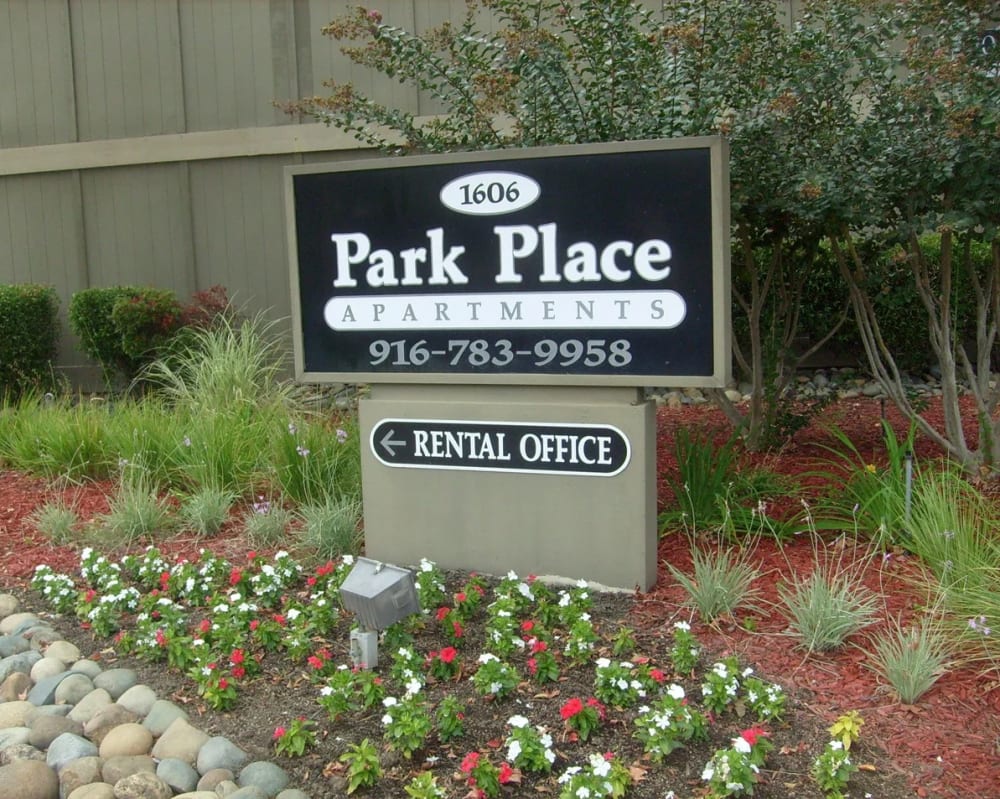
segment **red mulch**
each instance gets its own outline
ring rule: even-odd
[[[1000,797],[1000,685],[997,674],[985,675],[965,668],[949,672],[914,706],[901,705],[863,664],[864,654],[860,646],[847,646],[833,653],[804,656],[785,635],[782,616],[753,614],[753,633],[740,620],[712,627],[693,624],[697,637],[712,651],[737,653],[743,662],[755,663],[757,672],[807,696],[810,708],[831,721],[848,710],[859,710],[866,721],[862,736],[881,743],[913,786],[915,795],[923,797]],[[27,518],[35,508],[61,494],[85,521],[107,511],[110,484],[94,483],[58,488],[36,478],[9,471],[0,472],[0,587],[22,587],[36,565],[44,562],[61,571],[72,572],[79,566],[77,548],[52,546],[33,527]],[[834,424],[847,433],[867,463],[884,461],[880,421],[882,409],[878,400],[861,399],[837,402],[779,451],[752,458],[787,476],[810,472],[832,456],[824,447],[832,442],[825,425]],[[920,566],[901,552],[891,557],[868,559],[865,582],[884,602],[885,618],[907,620],[926,600],[914,578]],[[687,570],[690,563],[689,544],[682,535],[665,536],[660,547],[661,576],[653,590],[636,598],[636,623],[665,627],[678,615],[682,590],[668,577],[666,562]],[[770,540],[759,543],[754,561],[763,576],[756,582],[765,603],[777,599],[775,584],[785,575],[807,571],[815,560],[814,542],[804,535],[779,548]],[[727,424],[719,411],[709,406],[687,406],[678,410],[660,409],[659,475],[673,469],[671,434],[680,426],[716,429],[724,439]],[[212,549],[233,556],[246,552],[234,523],[212,541]],[[176,537],[159,546],[168,557],[192,556],[203,543],[191,537]],[[940,455],[930,441],[917,438],[916,455],[921,462]],[[889,409],[887,417],[901,435],[907,427],[898,413]],[[940,409],[933,402],[925,414],[940,420]],[[670,502],[669,491],[661,483],[661,502]],[[851,643],[865,645],[865,635]]]

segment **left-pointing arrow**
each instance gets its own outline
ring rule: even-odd
[[[395,430],[391,429],[387,431],[385,436],[381,439],[380,443],[388,453],[390,457],[395,457],[396,453],[394,447],[401,447],[406,445],[406,440],[401,440],[393,439],[394,431]]]

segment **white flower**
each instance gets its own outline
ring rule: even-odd
[[[590,789],[585,786],[580,786],[574,794],[581,799],[588,799],[591,795]]]
[[[839,740],[832,740],[829,745],[832,750],[837,751],[843,749],[843,743]]]
[[[392,716],[389,714],[384,714],[381,720],[383,724],[387,726],[391,724],[393,720]]]
[[[748,667],[743,670],[742,675],[744,678],[748,677],[752,675],[754,671],[752,667]]]
[[[293,621],[298,618],[301,614],[300,610],[296,608],[289,608],[285,614],[288,621]]]
[[[499,694],[503,687],[502,683],[498,682],[492,682],[490,685],[490,691],[488,691],[492,694]]]
[[[611,663],[610,659],[604,657],[598,658],[595,662],[596,668],[601,669],[608,668]]]
[[[749,754],[752,748],[749,742],[741,736],[733,739],[732,742],[734,750],[743,754]]]
[[[672,698],[679,701],[685,698],[685,692],[683,687],[677,684],[671,684],[667,690],[667,694]]]
[[[330,696],[333,692],[333,687],[326,685],[321,688],[320,693],[321,696]]]
[[[492,661],[499,661],[499,658],[495,655],[489,652],[485,652],[480,655],[478,659],[478,663],[483,664],[488,663]]]
[[[425,558],[422,558],[419,565],[421,571],[425,572],[429,572],[433,571],[434,564]]]
[[[594,774],[599,777],[605,777],[610,773],[611,765],[601,754],[592,754],[589,758],[591,768]]]
[[[390,707],[394,706],[398,704],[398,700],[392,696],[388,696],[383,699],[382,703],[384,707]]]
[[[348,554],[343,556],[342,555],[342,560],[343,564],[348,565],[353,565],[355,561],[354,560],[354,556]]]
[[[420,692],[422,687],[422,683],[417,679],[412,679],[405,683],[406,693],[409,695],[414,695]]]
[[[586,580],[582,579],[579,579],[576,583],[576,587],[583,589],[587,588],[588,584]]]
[[[522,749],[521,744],[518,740],[513,740],[510,744],[508,749],[507,758],[512,763],[516,761],[520,754]]]
[[[507,724],[512,727],[519,728],[523,728],[529,725],[529,720],[525,717],[520,715],[516,715],[508,718]]]
[[[714,770],[713,763],[709,761],[706,765],[700,778],[704,781],[711,781],[714,776]]]
[[[516,572],[512,570],[510,570],[507,574],[507,579],[514,581],[518,580],[518,576]]]
[[[564,771],[556,781],[560,784],[564,784],[572,780],[575,775],[581,771],[581,767],[577,766],[571,766]]]

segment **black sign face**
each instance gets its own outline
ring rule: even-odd
[[[627,437],[615,427],[602,425],[499,422],[484,421],[400,419],[385,419],[374,425],[370,437],[371,451],[382,464],[394,467],[559,474],[609,477],[620,473],[629,464],[631,449]]]
[[[546,383],[642,385],[717,385],[728,376],[728,270],[722,238],[728,243],[728,225],[719,224],[727,208],[719,139],[699,140],[697,146],[658,142],[520,151],[440,157],[413,157],[287,169],[293,212],[292,278],[297,374],[310,380]]]

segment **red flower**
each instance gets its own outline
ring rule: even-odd
[[[583,710],[583,703],[581,699],[574,697],[565,703],[560,710],[561,716],[564,720],[568,720]]]
[[[257,552],[252,550],[247,553],[247,557],[248,561],[252,561],[257,558]]]
[[[449,646],[444,648],[440,651],[439,656],[440,660],[444,663],[449,664],[454,661],[454,660],[457,655],[457,650],[453,647]]]
[[[457,621],[453,621],[453,634],[455,638],[460,638],[464,635],[464,631],[461,623]]]
[[[160,574],[160,585],[165,591],[169,582],[170,576],[170,572],[165,571]]]
[[[458,592],[454,597],[456,604],[458,604],[466,601],[467,595],[463,592]]]
[[[649,673],[651,678],[656,682],[660,684],[666,681],[667,678],[665,673],[662,670],[654,668],[655,669],[651,669]]]
[[[471,773],[476,768],[481,754],[477,751],[474,751],[467,754],[463,759],[460,766],[461,771],[467,774]]]
[[[741,736],[751,747],[755,745],[759,738],[768,737],[768,733],[760,726],[755,726],[742,731]]]
[[[243,575],[241,570],[237,567],[233,567],[230,573],[229,582],[231,586],[237,585],[242,579]]]
[[[252,619],[249,625],[249,628],[251,632],[256,630],[259,626],[260,623],[258,619]]]
[[[274,729],[273,739],[277,740],[283,737],[286,733],[286,729],[281,726]]]
[[[312,576],[311,576],[306,579],[306,582],[307,586],[312,587],[316,585],[317,581],[316,577]]]
[[[245,676],[246,672],[244,667],[237,665],[232,668],[232,673],[235,678],[241,679]]]
[[[158,646],[163,647],[167,647],[167,639],[165,634],[162,629],[157,629],[155,635],[155,639]]]
[[[522,632],[526,633],[530,633],[533,629],[535,625],[534,621],[530,620],[526,620],[521,624],[520,628]]]
[[[228,680],[224,677],[219,679],[218,686],[220,690],[226,690],[229,686]]]
[[[513,770],[507,762],[502,762],[499,768],[498,778],[499,784],[505,784],[509,782],[513,776]]]
[[[549,648],[545,641],[538,639],[533,639],[531,643],[531,652],[534,654],[540,653],[545,651]]]
[[[443,606],[438,609],[436,613],[436,618],[438,622],[442,621],[446,619],[451,610],[450,608]]]
[[[537,660],[532,657],[527,659],[527,666],[531,675],[536,675],[538,667]]]
[[[230,657],[230,662],[235,665],[238,665],[243,663],[245,659],[245,653],[240,649],[234,649]]]
[[[287,622],[286,617],[281,614],[274,614],[273,619],[279,626],[285,626]]]
[[[596,708],[600,718],[603,720],[606,716],[606,710],[604,705],[598,700],[594,697],[592,697],[587,700],[587,706],[590,707]]]
[[[308,657],[307,661],[310,666],[316,670],[322,669],[324,665],[324,661],[320,658],[314,655]]]
[[[211,629],[212,625],[209,619],[203,619],[199,625],[199,632],[203,634],[207,634]]]

